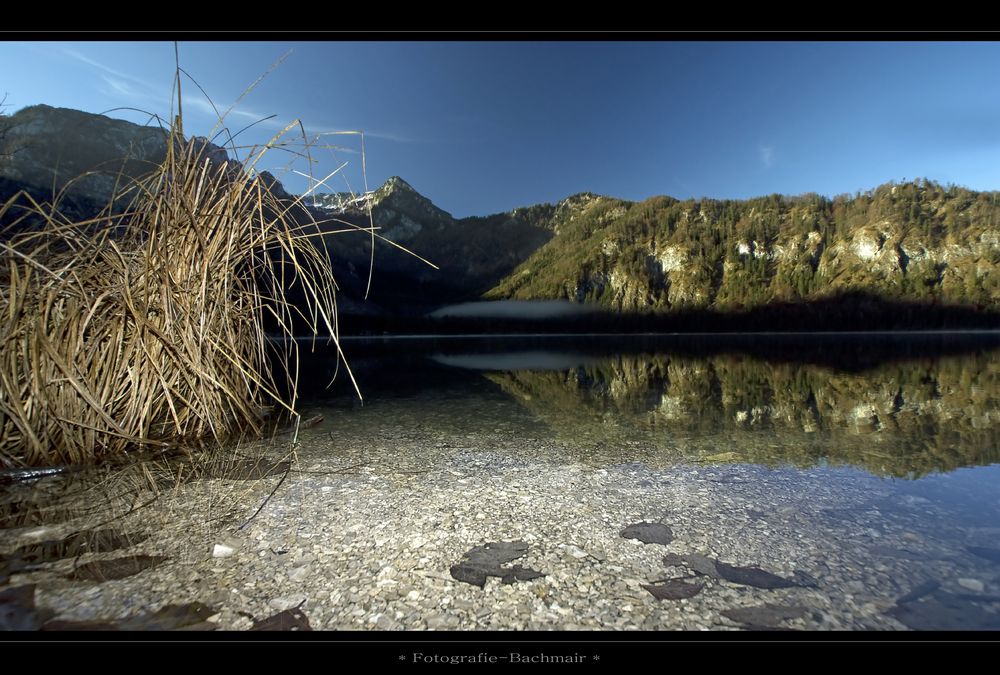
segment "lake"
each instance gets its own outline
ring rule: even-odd
[[[156,464],[162,493],[137,516],[128,511],[149,492],[118,473],[58,480],[4,493],[8,529],[0,532],[6,552],[40,539],[72,534],[99,514],[69,515],[46,525],[43,512],[60,513],[55,496],[100,488],[129,498],[113,507],[119,527],[143,538],[130,551],[168,560],[143,572],[95,584],[55,582],[53,575],[74,569],[65,557],[12,574],[9,583],[36,582],[36,602],[68,621],[123,620],[173,602],[211,605],[211,625],[242,630],[274,613],[295,608],[320,629],[732,630],[746,628],[818,630],[999,629],[1000,612],[1000,335],[989,333],[822,335],[528,336],[343,340],[343,347],[365,399],[358,400],[342,370],[328,389],[337,362],[327,347],[303,356],[303,415],[323,422],[272,439],[229,445],[216,463],[186,474]]]

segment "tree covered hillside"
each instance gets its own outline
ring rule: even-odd
[[[775,302],[814,300],[858,290],[892,300],[911,300],[992,308],[1000,299],[1000,206],[997,192],[981,192],[920,180],[898,184],[889,183],[865,193],[830,199],[814,194],[791,197],[775,195],[747,200],[679,200],[659,196],[637,203],[592,195],[571,198],[584,202],[554,230],[556,235],[485,295],[490,298],[542,299],[557,298],[596,302],[610,309],[626,311],[685,309],[738,310]]]

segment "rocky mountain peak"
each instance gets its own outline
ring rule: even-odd
[[[391,176],[385,182],[381,189],[389,191],[396,190],[401,190],[416,193],[416,190],[408,183],[399,176]]]

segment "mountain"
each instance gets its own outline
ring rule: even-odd
[[[166,159],[169,132],[159,126],[145,126],[82,111],[45,105],[35,105],[24,108],[9,116],[0,116],[0,204],[22,189],[42,204],[58,199],[61,212],[68,218],[80,220],[92,217],[107,207],[112,196],[118,196],[112,211],[121,212],[136,193],[126,189],[160,165]],[[230,158],[226,150],[202,137],[193,137],[196,150],[214,164],[232,164],[234,171],[239,164]],[[276,178],[267,172],[260,172],[259,177],[264,185],[279,198],[291,198]]]
[[[750,311],[769,326],[774,308],[808,305],[811,309],[796,312],[794,322],[810,316],[875,316],[899,309],[916,317],[928,306],[994,313],[1000,301],[1000,192],[977,192],[924,180],[885,184],[867,192],[828,198],[813,194],[792,197],[775,195],[746,200],[679,200],[662,195],[638,203],[590,193],[575,194],[555,204],[540,204],[486,216],[456,219],[396,175],[371,192],[314,194],[303,198],[299,217],[323,222],[330,235],[323,239],[340,285],[343,314],[418,317],[445,304],[480,299],[558,299],[594,303],[613,313],[688,317],[692,311],[740,318]],[[0,204],[21,188],[43,201],[62,191],[61,205],[71,218],[90,217],[105,207],[120,174],[130,180],[153,168],[166,154],[166,131],[73,110],[38,105],[0,120]],[[261,172],[262,183],[280,198],[293,200],[274,176]],[[231,162],[225,149],[200,139],[213,162]],[[376,238],[373,254],[369,224],[396,247]]]
[[[377,252],[376,277],[383,275],[419,294],[419,307],[470,299],[565,300],[594,303],[611,312],[686,316],[698,312],[738,317],[754,311],[765,325],[775,325],[777,307],[797,326],[819,317],[847,327],[859,327],[893,314],[905,314],[900,321],[886,321],[885,327],[901,328],[933,314],[933,325],[967,324],[972,313],[989,312],[993,324],[1000,299],[1000,193],[975,191],[925,180],[886,184],[867,192],[828,198],[813,194],[792,197],[776,195],[747,200],[680,200],[659,196],[638,203],[584,192],[553,204],[536,205],[481,218],[453,219],[396,177],[371,195],[373,218],[386,235],[441,266],[439,272],[400,252]],[[967,314],[947,314],[950,307]]]
[[[518,265],[552,238],[559,219],[555,208],[547,205],[526,208],[489,216],[457,219],[434,204],[401,178],[394,176],[378,189],[360,197],[338,194],[317,196],[326,216],[365,227],[369,225],[369,210],[378,234],[403,247],[405,251],[380,241],[376,243],[370,299],[403,313],[420,314],[443,304],[475,299],[507,277]],[[370,235],[346,233],[327,239],[333,260],[347,265],[349,277],[344,282],[354,292],[359,292],[361,281],[366,287],[371,256]]]

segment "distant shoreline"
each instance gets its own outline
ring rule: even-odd
[[[1000,336],[1000,329],[930,329],[920,330],[824,331],[768,331],[698,332],[605,332],[583,333],[560,332],[509,333],[422,334],[342,335],[337,340],[344,341],[420,340],[433,339],[562,338],[592,338],[596,337],[619,338],[642,337],[735,337],[742,336],[753,337],[794,336],[801,337],[882,335],[889,336],[975,335],[992,336]],[[296,341],[326,341],[330,339],[318,336],[295,336]],[[281,341],[284,337],[268,336],[268,341]]]

